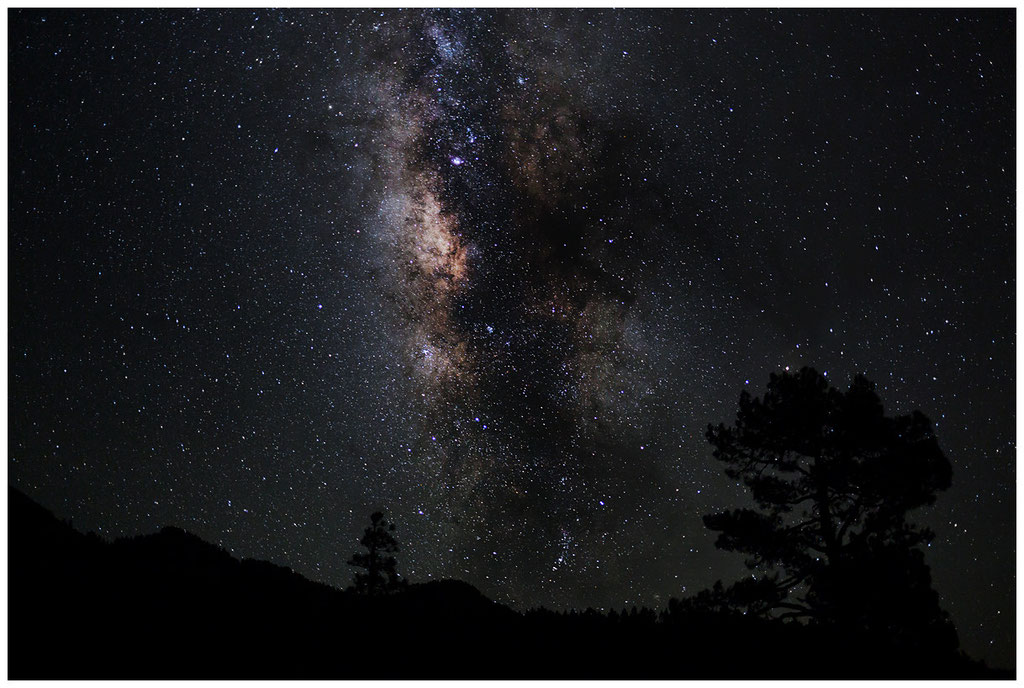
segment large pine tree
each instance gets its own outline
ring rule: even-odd
[[[909,510],[933,503],[937,492],[949,488],[952,468],[938,445],[930,421],[919,412],[888,418],[872,383],[858,375],[845,393],[832,387],[826,377],[807,367],[796,373],[772,374],[764,398],[753,398],[744,390],[734,425],[709,426],[707,436],[714,448],[714,457],[726,465],[725,473],[748,487],[755,506],[704,516],[706,526],[718,532],[717,547],[746,554],[753,577],[731,588],[731,597],[748,611],[838,625],[859,632],[874,633],[902,643],[956,644],[955,631],[940,608],[920,546],[932,540],[932,532],[907,520]]]

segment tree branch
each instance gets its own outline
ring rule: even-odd
[[[783,602],[776,602],[773,606],[777,608],[781,608],[793,610],[798,612],[802,612],[808,615],[812,615],[810,609],[804,606],[791,603]]]

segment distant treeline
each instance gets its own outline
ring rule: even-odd
[[[718,609],[698,598],[672,602],[666,610],[554,612],[541,609],[521,614],[491,601],[468,584],[454,580],[409,585],[392,594],[372,595],[334,589],[267,562],[237,560],[223,550],[177,528],[109,543],[94,535],[82,535],[13,488],[9,492],[9,679],[220,678],[552,678],[1008,678],[1011,674],[995,672],[957,652],[899,651],[873,640],[828,628],[747,616]]]

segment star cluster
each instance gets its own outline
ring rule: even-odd
[[[370,511],[383,507],[399,525],[401,570],[412,580],[458,577],[516,608],[654,606],[744,573],[739,558],[715,550],[699,516],[742,503],[744,491],[720,474],[703,435],[707,424],[730,420],[741,388],[758,394],[771,371],[811,364],[843,386],[857,372],[875,380],[891,413],[919,408],[932,418],[954,469],[954,487],[919,517],[939,534],[928,553],[937,587],[971,654],[1013,664],[1014,310],[1013,13],[530,10],[74,11],[16,10],[10,16],[9,416],[10,481],[80,527],[113,536],[178,524],[243,556],[271,559],[331,585],[350,582],[346,561]]]

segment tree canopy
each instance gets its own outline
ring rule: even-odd
[[[730,588],[732,601],[752,612],[831,623],[890,636],[952,633],[947,614],[941,611],[919,545],[929,542],[934,534],[906,519],[909,511],[934,502],[936,493],[949,488],[952,468],[940,448],[929,420],[919,412],[887,418],[873,383],[858,375],[846,392],[833,388],[826,377],[807,367],[795,373],[772,374],[763,398],[742,392],[735,423],[708,427],[707,436],[714,448],[714,457],[725,464],[725,473],[748,487],[754,506],[704,516],[705,525],[718,532],[717,547],[745,554],[753,576]]]

